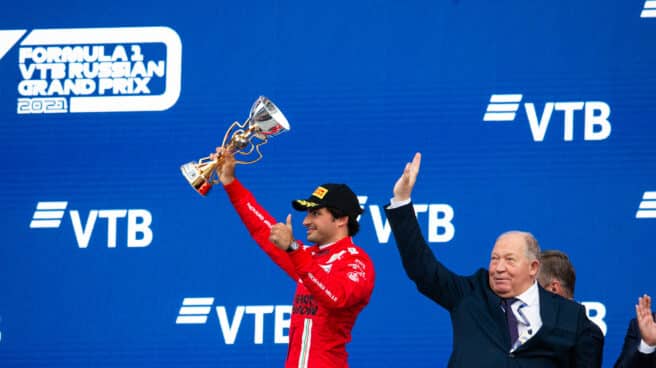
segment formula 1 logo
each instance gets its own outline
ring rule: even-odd
[[[170,108],[177,102],[181,88],[181,72],[182,50],[181,40],[175,31],[167,27],[123,27],[117,28],[37,29],[26,34],[27,30],[0,30],[0,60],[22,38],[18,51],[17,114],[101,112],[160,111]]]
[[[107,248],[117,248],[117,236],[119,224],[126,227],[127,238],[125,245],[129,248],[139,248],[148,247],[153,241],[153,232],[150,226],[152,222],[152,215],[149,210],[141,209],[91,209],[88,213],[85,221],[78,210],[68,210],[78,247],[82,249],[87,248],[96,227],[97,219],[105,219],[107,224],[106,241]],[[38,203],[29,226],[32,229],[58,229],[61,225],[68,205],[68,201],[43,201]],[[127,223],[119,220],[127,218]]]
[[[548,129],[554,120],[562,120],[563,132],[563,141],[575,141],[575,122],[581,120],[581,114],[576,112],[582,111],[583,128],[582,137],[584,141],[601,141],[609,138],[612,128],[609,118],[611,111],[610,107],[607,103],[600,101],[571,101],[569,102],[546,102],[541,112],[536,108],[536,104],[528,101],[523,104],[533,141],[538,142],[543,142]],[[516,116],[523,98],[523,94],[492,94],[482,121],[490,123],[511,122],[516,121]],[[556,119],[560,115],[563,119]],[[557,113],[562,111],[562,115]]]

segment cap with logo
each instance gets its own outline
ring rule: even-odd
[[[337,184],[330,183],[324,184],[317,187],[309,198],[305,199],[300,199],[292,201],[293,208],[299,211],[304,211],[312,209],[317,209],[327,207],[338,209],[348,216],[356,216],[364,212],[361,208],[357,197],[353,191],[345,184]]]

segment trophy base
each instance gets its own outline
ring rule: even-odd
[[[203,196],[206,196],[209,191],[212,187],[212,183],[211,185],[209,182],[205,182],[198,188],[196,188],[197,192]]]
[[[196,192],[205,197],[212,187],[213,184],[202,175],[200,170],[195,162],[190,162],[180,166],[180,169],[183,175],[188,182],[194,189]]]

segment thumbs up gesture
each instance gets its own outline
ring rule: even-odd
[[[282,250],[287,250],[292,242],[294,241],[292,229],[291,214],[287,214],[286,223],[278,223],[272,226],[269,238],[270,241],[276,245],[276,247]]]

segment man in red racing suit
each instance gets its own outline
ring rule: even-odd
[[[312,246],[306,246],[293,239],[290,214],[285,223],[279,223],[258,204],[253,196],[234,176],[234,158],[228,153],[224,153],[224,162],[219,169],[219,177],[230,200],[251,235],[257,243],[297,284],[293,304],[289,334],[289,344],[285,367],[308,367],[313,368],[348,367],[346,345],[351,339],[351,331],[358,315],[368,303],[373,290],[375,274],[372,262],[366,253],[352,242],[351,236],[358,232],[357,216],[363,212],[354,193],[345,184],[324,184],[318,187],[309,199],[292,201],[295,210],[308,211],[303,223],[306,228],[308,241],[316,243]]]

